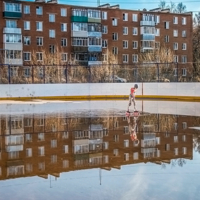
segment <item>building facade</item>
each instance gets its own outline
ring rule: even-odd
[[[2,37],[0,37],[2,63],[16,65],[16,66],[40,63],[45,64],[59,64],[57,63],[67,64],[71,63],[85,65],[113,64],[135,64],[139,62],[139,56],[143,53],[154,51],[162,46],[173,51],[173,61],[185,64],[192,61],[192,13],[182,13],[184,14],[171,13],[167,10],[153,9],[155,10],[124,10],[119,8],[119,6],[111,6],[108,4],[97,7],[90,8],[77,6],[58,4],[56,0],[47,1],[43,0],[35,0],[35,2],[23,1],[6,1],[1,1],[0,10],[3,14],[0,20],[1,25]],[[159,58],[157,58],[156,62],[159,62]]]

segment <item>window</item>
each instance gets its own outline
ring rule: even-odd
[[[102,18],[103,20],[107,20],[107,12],[103,11],[102,12]]]
[[[32,118],[25,118],[24,121],[24,127],[32,127],[32,122],[33,122]]]
[[[178,136],[174,136],[174,142],[178,142]]]
[[[138,41],[133,41],[132,45],[133,43],[133,49],[137,49],[138,47]]]
[[[44,141],[44,133],[38,133],[38,140],[40,141]]]
[[[43,46],[43,37],[36,37],[36,41],[38,46]]]
[[[178,50],[178,43],[174,43],[173,45],[173,49],[176,50]]]
[[[155,30],[155,36],[160,36],[160,30],[161,29],[157,28]]]
[[[50,29],[49,32],[49,37],[51,38],[55,38],[55,30]]]
[[[119,135],[113,135],[113,141],[115,142],[119,142]]]
[[[186,17],[182,17],[182,25],[186,25]]]
[[[182,33],[182,37],[186,37],[186,30],[183,30]]]
[[[184,141],[185,143],[186,139],[186,135],[182,135],[182,141]]]
[[[158,49],[160,48],[160,42],[155,42],[155,48]]]
[[[32,164],[28,163],[26,165],[26,172],[29,173],[33,171],[33,167]]]
[[[124,153],[124,161],[129,161],[129,153]]]
[[[26,61],[30,61],[31,59],[31,53],[29,52],[24,52],[23,55],[23,60]]]
[[[57,140],[53,139],[55,140],[51,140],[51,148],[56,148],[57,146]]]
[[[178,63],[179,62],[178,55],[174,55],[174,57],[173,61],[176,63]]]
[[[21,4],[18,3],[4,2],[5,7],[4,8],[5,11],[14,12],[21,12]]]
[[[128,63],[128,58],[129,58],[128,54],[123,54],[122,57],[123,63]]]
[[[73,37],[72,40],[72,46],[83,46],[87,47],[88,45],[88,38],[77,38]]]
[[[27,142],[31,142],[32,140],[32,134],[27,134],[25,135],[26,141]]]
[[[187,154],[187,147],[182,147],[182,152],[183,154]]]
[[[136,14],[132,14],[132,20],[133,22],[137,22],[138,20],[138,15]]]
[[[57,155],[51,155],[51,163],[57,163]]]
[[[182,70],[182,76],[186,76],[187,75],[187,71],[184,67]]]
[[[30,30],[30,21],[24,21],[24,30]]]
[[[129,140],[124,140],[124,147],[129,147]]]
[[[187,48],[187,44],[186,43],[182,43],[182,50],[186,50]]]
[[[63,160],[63,168],[68,168],[69,166],[69,160]]]
[[[69,149],[68,146],[69,145],[63,145],[63,151],[65,154],[68,153],[69,150],[67,149]]]
[[[44,171],[45,169],[45,163],[44,162],[40,162],[39,164],[38,162],[38,168],[40,171]]]
[[[138,152],[134,152],[133,155],[133,160],[138,160],[139,155]]]
[[[176,123],[174,123],[174,130],[177,130],[178,128],[178,124]],[[177,71],[176,72],[177,74]]]
[[[102,42],[102,48],[107,48],[108,41],[103,39]]]
[[[123,13],[123,21],[128,21],[128,13]]]
[[[127,49],[128,47],[128,40],[123,40],[123,49]]]
[[[55,53],[56,52],[56,48],[55,45],[49,45],[49,52],[51,53]]]
[[[113,26],[117,26],[117,19],[115,18],[112,19],[112,24]]]
[[[30,45],[31,41],[31,40],[30,36],[24,36],[24,45]]]
[[[117,47],[113,47],[112,50],[112,51],[114,55],[118,54],[118,48]]]
[[[30,6],[28,5],[24,5],[24,14],[30,14]]]
[[[108,56],[107,58],[107,54],[102,54],[103,60],[103,62],[107,62]]]
[[[18,50],[7,50],[6,53],[6,58],[9,59],[21,59],[22,57],[22,52]]]
[[[169,22],[164,22],[164,27],[165,29],[169,29]]]
[[[124,126],[124,134],[128,134],[129,132],[129,127],[128,126]],[[125,121],[124,119],[123,121]]]
[[[138,55],[137,54],[133,54],[132,57],[132,61],[133,63],[138,62]]]
[[[183,129],[187,129],[187,122],[182,122],[182,127]]]
[[[65,62],[67,61],[67,53],[62,53],[61,56],[62,61]]]
[[[55,22],[55,14],[49,14],[49,22]]]
[[[107,34],[108,32],[108,27],[104,25],[102,27],[102,32],[103,34]]]
[[[68,139],[69,135],[69,133],[65,131],[65,132],[62,133],[62,139]]]
[[[42,15],[43,14],[43,10],[42,6],[36,6],[36,15]]]
[[[72,25],[72,31],[88,31],[87,23],[83,23],[73,22]]]
[[[63,32],[67,32],[67,23],[61,23],[61,31]]]
[[[178,37],[178,30],[173,30],[173,35],[174,37]]]
[[[11,28],[17,28],[17,21],[13,20],[6,20],[6,27]]]
[[[128,27],[123,27],[123,35],[128,35]]]
[[[169,41],[169,35],[165,35],[164,39],[167,44]]]
[[[186,63],[187,61],[187,57],[188,56],[185,55],[181,56],[181,61],[182,63]]]
[[[173,24],[178,24],[178,17],[173,17]]]
[[[105,150],[109,149],[109,142],[103,142],[103,149]]]
[[[170,144],[165,144],[165,151],[169,151],[170,149]]]
[[[113,152],[114,156],[118,156],[119,154],[119,149],[113,149]]]
[[[32,157],[32,148],[27,148],[26,151],[26,156],[28,157]]]
[[[21,43],[21,35],[15,34],[5,34],[6,38],[5,36],[6,40],[6,43]]]
[[[36,31],[43,31],[43,22],[36,22]]]
[[[161,16],[157,15],[156,14],[155,19],[156,24],[160,23],[160,17]]]
[[[42,61],[43,60],[43,56],[42,52],[37,52],[36,55],[37,61]]]
[[[45,154],[45,150],[44,146],[40,146],[39,148],[38,146],[38,156],[44,156]]]
[[[133,27],[133,35],[138,35],[138,28],[137,27]]]
[[[67,15],[67,9],[65,8],[61,8],[61,15],[62,17],[66,17]]]
[[[67,38],[62,38],[61,41],[61,45],[62,47],[66,47],[67,45]]]
[[[178,153],[178,148],[174,148],[174,155],[176,155],[177,157]]]
[[[118,33],[112,33],[112,38],[114,41],[118,40]]]

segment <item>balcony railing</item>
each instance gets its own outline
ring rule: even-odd
[[[4,27],[3,32],[4,33],[8,33],[21,34],[22,33],[21,28],[14,28]]]
[[[140,21],[140,26],[155,26],[156,22],[155,24],[155,21]]]
[[[141,36],[141,40],[151,40],[149,41],[153,40],[154,42],[155,38],[155,35],[153,34],[142,34]]]

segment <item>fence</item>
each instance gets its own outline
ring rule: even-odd
[[[73,65],[42,65],[38,66],[32,65],[21,66],[5,65],[0,65],[0,84],[21,84],[54,83],[93,83],[124,82],[187,82],[195,82],[199,81],[199,77],[193,71],[193,67],[192,63],[186,63],[182,64],[178,63],[146,63],[148,64],[122,65],[115,64],[109,65],[83,66]]]

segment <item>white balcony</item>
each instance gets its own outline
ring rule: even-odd
[[[3,33],[7,33],[20,34],[22,33],[21,28],[12,28],[4,27],[3,32]]]
[[[71,31],[71,36],[74,37],[88,37],[88,32],[86,31]]]
[[[102,65],[102,61],[88,61],[88,65]]]
[[[88,32],[88,37],[96,37],[101,38],[102,36],[102,32]]]
[[[155,26],[156,22],[155,24],[155,21],[140,21],[140,26]]]
[[[102,46],[100,45],[89,45],[88,47],[88,51],[91,52],[102,52]]]
[[[155,35],[153,34],[142,34],[141,36],[141,40],[145,40],[154,41],[155,39]]]

